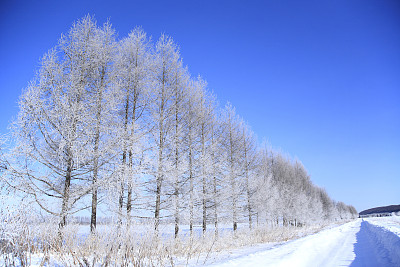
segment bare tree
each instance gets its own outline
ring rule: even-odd
[[[121,138],[122,142],[121,147],[122,154],[121,171],[117,187],[119,187],[119,212],[120,221],[123,214],[123,210],[125,194],[125,188],[127,188],[126,207],[127,220],[130,221],[132,209],[133,193],[134,185],[138,178],[132,176],[138,175],[144,166],[144,155],[147,148],[144,144],[145,137],[150,130],[148,123],[148,109],[151,93],[151,79],[150,74],[152,66],[152,57],[150,44],[145,32],[140,28],[134,28],[127,37],[120,41],[118,54],[116,58],[115,77],[116,91],[120,98],[120,121],[119,125]]]
[[[244,173],[244,185],[246,193],[247,205],[247,210],[248,214],[247,215],[250,229],[252,228],[253,206],[253,197],[255,185],[253,180],[255,179],[254,174],[256,167],[257,169],[258,159],[258,155],[256,145],[256,139],[253,132],[250,130],[249,126],[243,123],[242,126],[242,130],[243,134],[242,138],[243,144],[243,165],[244,165],[243,169]]]
[[[186,107],[188,95],[187,90],[189,90],[189,76],[186,69],[178,67],[175,72],[174,83],[172,87],[173,93],[173,126],[174,130],[173,137],[173,150],[174,156],[172,159],[173,169],[172,180],[171,180],[173,192],[172,193],[173,197],[174,215],[175,230],[174,235],[176,239],[179,233],[180,215],[181,205],[180,201],[181,189],[184,183],[184,151],[183,145],[184,133],[184,129],[186,125],[185,117],[187,113]]]
[[[225,189],[227,198],[231,204],[228,209],[228,212],[231,213],[234,233],[236,231],[239,218],[239,210],[241,198],[241,188],[238,188],[240,175],[241,175],[242,171],[241,157],[244,156],[241,154],[242,144],[242,134],[240,130],[240,125],[241,121],[237,115],[234,108],[228,103],[225,107],[222,120],[224,135],[222,140],[222,145],[226,155],[225,159],[227,164],[226,169],[225,179],[229,186]]]
[[[76,204],[94,188],[88,182],[92,180],[90,176],[96,156],[91,153],[93,138],[91,109],[87,107],[92,103],[88,93],[93,85],[91,78],[95,76],[96,72],[91,65],[96,55],[97,50],[95,46],[97,28],[92,18],[88,16],[74,24],[69,33],[61,38],[58,45],[44,56],[37,78],[31,83],[20,98],[20,111],[17,119],[13,125],[13,133],[16,143],[13,153],[14,160],[11,174],[19,178],[12,181],[15,188],[33,197],[38,205],[44,210],[54,215],[60,216],[60,229],[66,224],[68,214],[87,207]],[[61,202],[61,205],[54,205],[54,202]],[[61,207],[58,211],[53,207]]]
[[[169,175],[168,166],[169,157],[170,153],[166,152],[171,149],[171,134],[173,123],[172,123],[174,111],[173,103],[174,92],[172,89],[175,83],[175,72],[181,67],[181,63],[178,48],[170,37],[162,34],[156,45],[155,62],[153,68],[154,85],[155,90],[153,104],[151,110],[154,126],[153,136],[155,145],[155,151],[157,155],[155,175],[156,181],[154,218],[155,216],[155,230],[158,231],[159,221],[160,221],[161,203],[163,180]]]
[[[89,127],[93,127],[92,131],[93,144],[92,189],[91,222],[91,232],[95,231],[97,216],[98,194],[100,168],[113,157],[109,150],[111,146],[107,143],[114,141],[109,136],[114,129],[110,128],[112,124],[113,112],[116,108],[116,103],[113,98],[113,84],[112,69],[115,57],[116,44],[115,37],[115,32],[112,28],[110,23],[106,23],[102,28],[98,28],[92,18],[90,23],[93,23],[93,37],[89,40],[92,47],[88,49],[87,53],[93,53],[88,63],[92,72],[90,77],[87,77],[88,81],[88,105],[93,121]]]

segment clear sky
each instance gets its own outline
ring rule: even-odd
[[[88,14],[94,15],[101,25],[108,17],[121,38],[136,26],[140,26],[156,40],[162,32],[171,35],[181,48],[182,57],[193,76],[203,75],[223,106],[229,100],[236,108],[238,113],[247,120],[261,140],[265,138],[273,146],[301,160],[309,172],[315,184],[326,188],[331,197],[355,206],[358,211],[381,205],[400,204],[400,0],[337,0],[293,1],[279,0],[251,1],[108,1],[35,1],[1,0],[0,7],[0,133],[5,134],[11,118],[18,113],[17,102],[21,91],[33,77],[39,65],[39,60],[47,50],[56,45],[61,33],[66,33],[74,21]]]

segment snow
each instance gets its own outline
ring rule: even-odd
[[[400,216],[393,216],[389,217],[384,217],[368,218],[368,222],[377,226],[380,227],[384,228],[389,231],[394,233],[398,236],[400,237]]]
[[[399,226],[393,218],[377,218],[363,220],[361,219],[311,235],[291,241],[280,244],[266,246],[264,250],[256,251],[252,248],[247,248],[243,249],[240,256],[231,255],[234,256],[229,259],[214,263],[209,266],[278,266],[349,266],[353,267],[362,266],[400,266],[400,245]]]
[[[175,258],[175,266],[203,266],[205,262],[209,267],[260,266],[347,266],[355,267],[382,266],[388,267],[395,266],[400,266],[400,217],[385,217],[383,218],[374,218],[360,219],[344,224],[337,226],[333,226],[317,233],[286,242],[278,243],[265,243],[233,250],[221,251],[216,255],[200,255],[187,261],[183,259]],[[51,266],[62,265],[67,262],[73,262],[73,258],[60,258],[55,255],[51,255],[49,263]],[[30,262],[31,266],[41,266],[44,256],[43,254],[30,255]],[[168,227],[162,229],[168,233]],[[0,259],[0,266],[2,262]]]

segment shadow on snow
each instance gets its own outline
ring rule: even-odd
[[[400,237],[384,228],[373,225],[365,221],[362,221],[360,231],[356,235],[356,242],[354,245],[355,258],[350,267],[366,267],[370,266],[372,267],[381,266],[383,267],[400,266]]]

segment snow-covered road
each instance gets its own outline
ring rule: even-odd
[[[400,266],[400,230],[400,225],[395,222],[389,222],[383,218],[380,222],[374,221],[370,223],[366,220],[362,221],[361,219],[302,238],[277,245],[265,250],[217,263],[211,266],[317,266],[379,266]],[[391,228],[387,227],[390,223]]]

